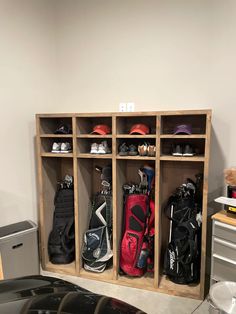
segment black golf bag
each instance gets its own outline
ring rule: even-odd
[[[55,207],[53,219],[53,226],[49,236],[48,243],[48,248],[49,260],[54,264],[64,264],[71,263],[75,258],[75,243],[74,220],[74,201],[73,178],[67,175],[64,180],[58,183],[57,191],[55,195],[54,202]]]
[[[186,284],[198,282],[200,274],[200,254],[201,232],[201,205],[200,196],[203,191],[198,191],[200,177],[197,177],[197,184],[188,178],[186,183],[182,184],[169,199],[166,208],[166,216],[170,219],[169,242],[165,253],[164,264],[164,272],[169,278],[172,281],[179,284]]]
[[[94,196],[90,205],[91,217],[90,216],[89,228],[84,234],[84,240],[82,253],[83,265],[84,269],[89,271],[96,272],[103,272],[108,265],[110,260],[113,256],[112,247],[112,206],[111,183],[111,167],[110,165],[103,168],[97,168],[97,170],[101,171],[101,180],[102,190]]]

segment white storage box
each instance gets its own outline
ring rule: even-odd
[[[29,220],[1,227],[0,228],[0,251],[1,263],[0,268],[2,273],[1,275],[2,279],[7,279],[24,276],[31,275],[35,275],[39,274],[39,264],[37,227],[36,224]]]

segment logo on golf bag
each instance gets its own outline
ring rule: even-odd
[[[84,237],[82,253],[83,265],[84,269],[89,271],[96,272],[103,272],[105,269],[110,259],[112,258],[113,254],[111,246],[112,228],[112,202],[111,187],[112,173],[111,166],[109,165],[103,168],[96,167],[96,171],[97,170],[101,172],[101,182],[102,190],[95,195],[90,205],[91,209],[91,215],[89,225],[89,229],[84,233]]]
[[[179,284],[186,284],[196,282],[199,280],[200,272],[200,250],[199,246],[201,235],[200,229],[201,223],[201,191],[197,191],[198,185],[188,178],[186,183],[182,184],[169,199],[166,208],[166,214],[170,221],[169,242],[165,253],[164,264],[164,272],[169,278],[172,281]],[[197,176],[198,180],[202,176]]]
[[[153,185],[154,169],[147,165],[137,171],[140,177],[140,185],[126,184],[123,187],[125,196],[124,199],[124,229],[120,251],[120,269],[126,274],[133,276],[142,276],[146,271],[153,272],[154,264],[154,217],[155,207],[154,202],[150,195]]]

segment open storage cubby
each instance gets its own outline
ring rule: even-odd
[[[136,124],[144,124],[148,126],[150,130],[150,135],[152,134],[156,134],[156,116],[150,116],[142,115],[136,116],[132,115],[134,116],[120,116],[116,118],[116,133],[117,135],[122,134],[129,134],[132,126]]]
[[[36,115],[37,125],[37,148],[38,166],[40,251],[41,255],[42,269],[64,274],[71,274],[75,276],[166,293],[174,295],[203,299],[206,293],[205,286],[207,208],[208,184],[208,173],[210,138],[211,122],[211,110],[184,110],[176,111],[117,113],[76,113],[54,114],[40,114]],[[203,182],[201,249],[201,271],[199,283],[194,285],[179,285],[172,282],[163,275],[163,263],[165,250],[168,244],[169,228],[169,221],[164,213],[165,203],[174,190],[188,178],[194,179],[195,174],[203,172],[204,177]],[[120,246],[123,233],[123,184],[129,182],[139,183],[138,169],[147,163],[155,168],[155,257],[154,273],[148,273],[140,278],[123,275],[119,270],[120,252]],[[84,270],[81,256],[84,232],[88,229],[90,214],[89,203],[93,195],[101,189],[100,173],[95,170],[96,166],[102,167],[108,164],[112,164],[112,170],[113,226],[112,230],[113,240],[113,257],[111,265],[102,273],[94,273]],[[76,261],[68,265],[54,265],[49,262],[47,250],[47,243],[52,224],[54,207],[53,200],[55,195],[57,182],[63,178],[66,173],[73,175],[74,179],[75,233],[76,243]],[[136,145],[145,142],[156,146],[156,155],[151,157],[147,156],[119,156],[119,146],[123,143]],[[196,156],[171,156],[171,146],[176,144],[190,144],[196,149]],[[61,141],[69,142],[74,149],[70,154],[55,153],[51,152],[52,143]],[[90,154],[91,143],[100,143],[105,139],[111,149],[111,154]],[[135,124],[145,124],[149,126],[150,134],[129,134],[131,127]],[[112,133],[103,135],[92,134],[93,127],[99,124],[108,124]],[[175,126],[189,123],[192,128],[192,134],[174,134]],[[53,134],[60,124],[68,124],[72,129],[72,134],[60,135]]]
[[[129,183],[140,184],[140,178],[137,171],[145,165],[147,165],[155,169],[155,161],[148,161],[148,162],[140,160],[117,160],[116,175],[116,228],[116,244],[117,258],[116,262],[117,268],[118,280],[119,284],[126,284],[130,286],[151,288],[152,287],[154,288],[154,273],[147,273],[141,277],[131,277],[120,273],[119,261],[120,249],[121,242],[123,234],[124,214],[124,202],[123,185]]]
[[[160,172],[160,180],[161,184],[160,189],[160,241],[160,259],[159,263],[160,281],[160,289],[166,289],[166,287],[173,292],[176,291],[184,293],[187,291],[191,296],[197,298],[200,292],[200,284],[192,284],[190,290],[190,285],[185,285],[175,284],[168,279],[163,273],[164,256],[169,240],[169,233],[170,221],[166,215],[165,211],[167,202],[170,195],[172,195],[181,184],[186,182],[187,177],[194,181],[196,180],[195,174],[204,173],[204,162],[196,162],[184,161],[180,162],[170,161],[161,161]],[[203,208],[204,211],[207,210]]]
[[[41,234],[41,248],[45,254],[42,257],[42,264],[49,270],[63,272],[70,274],[75,274],[75,261],[69,264],[64,265],[60,265],[52,264],[49,260],[47,247],[49,235],[52,229],[53,222],[54,204],[54,197],[58,186],[58,182],[64,179],[65,175],[74,175],[73,166],[73,158],[59,158],[44,157],[42,160],[42,177],[41,175],[42,183],[42,195],[41,202],[42,210],[41,214],[44,221],[44,226],[43,231]]]
[[[92,135],[93,129],[96,125],[104,124],[108,125],[111,130],[111,131],[110,135],[112,132],[112,118],[108,116],[101,116],[101,115],[96,117],[92,116],[81,117],[77,117],[76,122],[76,132],[77,136],[90,135]]]
[[[104,138],[101,136],[98,138],[78,138],[77,141],[77,152],[79,157],[81,153],[82,154],[90,154],[91,149],[91,145],[94,143],[100,144],[104,141],[106,141],[110,150],[111,151],[107,154],[101,154],[104,157],[111,157],[112,145],[112,139],[110,138]],[[97,158],[100,154],[91,154],[91,156],[97,156]],[[104,156],[105,155],[107,156]]]
[[[154,138],[150,138],[146,139],[142,137],[143,138],[139,138],[133,137],[135,138],[130,137],[128,138],[117,138],[116,143],[116,152],[117,158],[124,158],[129,156],[131,158],[136,156],[137,157],[141,157],[145,159],[149,159],[151,157],[147,156],[141,156],[138,154],[133,156],[131,155],[128,150],[127,156],[123,156],[119,154],[119,149],[122,144],[125,143],[127,146],[128,147],[133,144],[134,145],[138,148],[139,145],[142,145],[146,143],[148,145],[156,145],[156,139]],[[155,159],[155,157],[151,159]]]
[[[184,114],[184,115],[179,112],[179,114],[175,114],[167,115],[161,117],[161,134],[173,134],[176,126],[181,125],[191,125],[192,129],[192,134],[205,134],[206,130],[206,115],[204,114]]]
[[[112,264],[102,273],[92,273],[85,270],[83,268],[82,256],[81,256],[83,244],[83,237],[84,233],[88,230],[91,213],[91,203],[92,199],[101,189],[101,173],[95,169],[98,167],[102,168],[105,166],[112,165],[112,159],[82,159],[78,158],[78,192],[78,205],[79,209],[78,213],[79,235],[78,234],[79,242],[79,256],[80,274],[89,276],[95,278],[112,279],[113,275],[113,269]]]
[[[205,153],[205,139],[191,138],[164,138],[162,139],[161,140],[161,156],[171,156],[173,147],[174,146],[179,144],[184,151],[184,145],[191,145],[194,150],[194,156],[203,157],[204,157]]]
[[[65,124],[71,128],[72,130],[72,118],[70,117],[62,117],[64,116],[53,117],[49,116],[51,117],[41,117],[40,120],[39,131],[41,136],[47,135],[54,134],[54,133],[60,125]],[[64,136],[63,134],[62,137]]]
[[[71,154],[73,151],[73,143],[72,138],[62,138],[64,137],[58,138],[49,137],[45,138],[42,138],[41,143],[42,143],[41,148],[41,152],[42,154],[47,153],[51,153],[53,144],[54,142],[61,143],[66,142],[70,143],[72,151]],[[63,153],[64,155],[69,153]],[[54,153],[57,154],[59,153]]]

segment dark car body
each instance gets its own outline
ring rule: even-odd
[[[0,314],[53,314],[57,313],[64,314],[120,314],[126,313],[131,314],[145,314],[144,312],[128,304],[110,297],[102,295],[95,294],[78,286],[60,279],[38,275],[36,276],[30,276],[7,280],[0,281]]]

